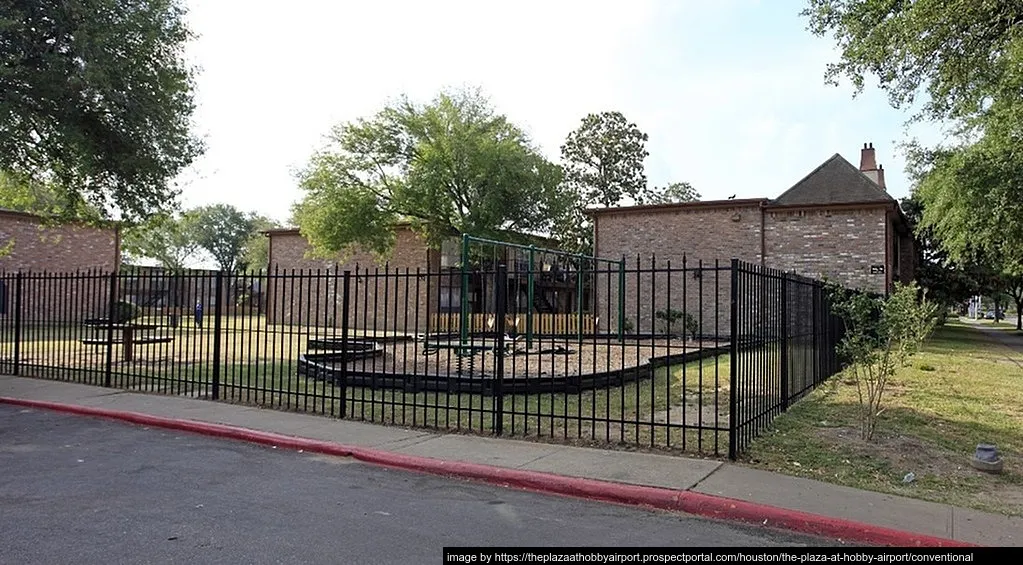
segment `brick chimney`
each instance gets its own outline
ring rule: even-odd
[[[860,170],[862,173],[879,185],[879,188],[886,189],[884,177],[884,172],[882,166],[877,165],[875,152],[872,143],[865,143],[861,151]]]

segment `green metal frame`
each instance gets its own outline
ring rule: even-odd
[[[468,341],[469,315],[468,308],[469,256],[471,243],[500,246],[528,252],[526,331],[526,346],[531,348],[534,332],[533,311],[535,275],[535,254],[539,252],[565,258],[570,258],[597,263],[604,263],[618,268],[618,310],[617,331],[620,341],[624,341],[624,293],[625,263],[624,258],[620,260],[603,258],[564,251],[470,236],[463,233],[461,249],[461,297],[460,320],[460,339],[463,344]],[[577,287],[578,339],[581,340],[583,335],[583,284],[581,276],[577,276]],[[504,321],[498,321],[503,328]]]

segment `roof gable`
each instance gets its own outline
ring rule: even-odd
[[[894,200],[888,193],[841,156],[836,153],[781,195],[771,202],[776,205],[864,203],[869,202],[893,202]]]

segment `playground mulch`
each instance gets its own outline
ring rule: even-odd
[[[580,341],[569,339],[535,338],[528,348],[524,338],[505,341],[504,376],[527,377],[560,377],[606,373],[649,363],[653,359],[681,355],[721,345],[713,341],[698,342],[677,340],[615,341]],[[456,340],[437,342],[406,341],[385,344],[381,355],[351,362],[349,368],[357,371],[387,374],[454,375],[469,373],[476,375],[494,375],[496,362],[496,339],[476,339],[462,345]]]

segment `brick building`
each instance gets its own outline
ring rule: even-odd
[[[728,263],[731,258],[816,278],[825,277],[854,288],[880,293],[889,290],[895,281],[910,281],[913,276],[914,243],[910,226],[897,201],[886,192],[883,168],[877,164],[873,144],[864,144],[858,169],[837,153],[776,198],[710,201],[612,208],[593,210],[595,254],[604,257],[624,257],[633,264],[638,256],[645,262],[654,256],[658,265],[680,265],[684,254],[690,267],[699,261]],[[729,280],[725,279],[709,289],[707,283],[679,297],[679,283],[671,283],[677,289],[674,302],[685,303],[686,310],[705,313],[704,332],[711,323],[727,328]],[[636,305],[636,289],[657,288],[657,282],[639,276],[634,284],[626,284],[626,305]],[[632,307],[626,311],[642,327],[652,324],[652,308]],[[641,298],[638,303],[659,303],[665,299],[659,295]],[[659,284],[665,290],[668,280]]]
[[[340,326],[343,273],[347,270],[356,275],[352,280],[349,326],[354,328],[397,330],[401,332],[458,331],[462,301],[461,238],[453,237],[434,250],[405,223],[395,226],[395,244],[386,259],[361,250],[337,260],[313,257],[308,240],[295,228],[268,230],[270,270],[266,281],[268,322],[327,327]],[[529,296],[527,281],[528,252],[496,245],[485,258],[477,257],[484,264],[478,272],[474,268],[466,275],[465,302],[472,317],[467,321],[477,330],[483,330],[489,314],[496,312],[495,264],[505,262],[509,273],[507,305],[508,322],[523,330],[526,317],[515,315],[528,310]],[[550,255],[539,251],[534,280],[533,304],[535,312],[542,314],[534,326],[550,332],[570,330],[565,312],[576,311],[579,298],[577,281],[559,267]],[[553,242],[544,238],[509,234],[513,239],[533,241],[540,250]],[[573,316],[570,323],[592,324],[592,318]]]
[[[434,297],[429,303],[430,313],[440,308],[441,292],[432,292],[441,282],[437,275],[426,277],[425,273],[438,273],[441,262],[440,254],[428,248],[427,244],[406,225],[395,226],[396,241],[385,263],[371,253],[363,251],[355,252],[341,261],[311,257],[312,248],[297,228],[273,229],[264,233],[269,239],[269,271],[267,283],[267,322],[331,327],[341,325],[337,317],[342,308],[341,275],[346,270],[362,273],[350,299],[358,301],[358,308],[354,308],[349,321],[350,327],[389,328],[405,325],[404,315],[399,325],[394,321],[395,305],[403,309],[408,305],[419,304],[426,308],[428,296]],[[394,286],[395,279],[375,277],[371,273],[405,273],[406,268],[410,274],[422,273],[424,277],[401,277],[401,284]],[[427,322],[425,314],[418,321],[414,315],[408,329],[424,330]]]
[[[113,272],[119,267],[120,247],[119,230],[113,226],[95,226],[75,223],[63,224],[50,224],[42,216],[0,208],[0,251],[0,296],[0,316],[8,316],[13,311],[14,289],[14,273],[23,273],[22,315],[24,320],[44,322],[62,318],[70,319],[100,311],[99,297],[108,296],[103,289],[108,288],[106,280],[100,276],[80,277],[76,280],[56,280],[52,275],[44,280],[39,273],[69,273],[91,271]]]

